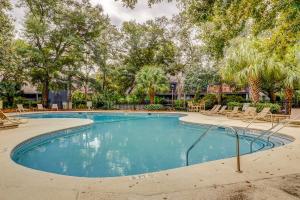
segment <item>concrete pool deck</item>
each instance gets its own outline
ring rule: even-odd
[[[82,119],[30,119],[28,123],[23,125],[16,129],[0,131],[0,200],[43,200],[47,199],[80,200],[139,199],[258,199],[300,199],[300,128],[292,127],[286,127],[279,132],[296,139],[290,144],[272,149],[242,156],[241,165],[242,173],[236,173],[236,159],[232,158],[208,162],[191,166],[142,175],[110,178],[83,178],[66,176],[34,170],[19,165],[10,159],[10,154],[14,147],[23,141],[38,135],[63,129],[91,124],[92,120]],[[247,123],[218,116],[205,116],[198,113],[182,113],[188,115],[181,118],[182,122],[227,125],[243,128]],[[271,123],[256,123],[250,128],[265,129],[270,128]]]

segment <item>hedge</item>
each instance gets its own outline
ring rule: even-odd
[[[238,102],[228,102],[227,105],[228,109],[232,110],[233,108],[237,106],[237,107],[242,108],[243,104]]]
[[[281,109],[281,106],[279,104],[267,103],[257,103],[255,104],[254,104],[249,105],[257,108],[256,112],[261,112],[264,108],[269,107],[271,112],[274,113],[279,113]],[[239,106],[237,107],[242,108],[243,104],[244,103],[234,102],[229,102],[227,103],[228,109],[232,109],[236,106]]]
[[[202,98],[202,101],[205,101],[205,107],[206,109],[210,109],[217,103],[217,99],[216,95],[212,94],[208,94]]]
[[[146,110],[152,111],[153,110],[160,110],[164,109],[164,106],[160,104],[148,104],[150,105],[145,105],[144,108]]]
[[[281,109],[281,106],[279,104],[267,103],[258,103],[254,104],[251,104],[251,106],[253,106],[257,108],[257,112],[261,112],[264,108],[269,107],[271,112],[274,113],[279,113]]]

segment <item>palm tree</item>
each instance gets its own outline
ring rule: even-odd
[[[153,66],[146,66],[143,68],[137,73],[136,78],[136,89],[139,90],[143,91],[149,95],[151,104],[155,104],[154,103],[155,96],[157,92],[162,92],[168,90],[168,80],[166,76],[164,71],[160,68]]]
[[[255,103],[259,102],[261,89],[261,76],[265,69],[268,64],[266,58],[263,53],[256,48],[256,40],[252,39],[244,38],[237,38],[231,42],[231,45],[225,51],[224,59],[221,63],[221,74],[224,79],[231,82],[234,82],[240,85],[249,85],[250,93],[251,100]]]
[[[282,74],[284,78],[283,83],[285,90],[286,112],[286,114],[291,114],[292,103],[292,99],[294,95],[294,89],[300,86],[300,56],[299,54],[300,46],[299,44],[292,47],[291,47],[287,50],[287,54],[283,57],[282,62],[283,60],[282,67]]]

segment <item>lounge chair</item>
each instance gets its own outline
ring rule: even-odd
[[[254,107],[248,107],[244,112],[240,112],[236,114],[232,114],[227,117],[232,118],[242,118],[249,117],[253,117],[257,114],[256,112],[256,108]]]
[[[54,110],[58,111],[58,105],[56,104],[52,104],[51,109]]]
[[[23,104],[17,104],[17,111],[20,112],[24,112],[29,111],[29,109],[25,109],[23,106]]]
[[[300,120],[290,119],[291,117],[291,115],[281,114],[272,114],[271,117],[271,121],[274,122],[286,121],[291,120],[291,124],[296,123],[294,124],[299,124],[300,126]]]
[[[92,101],[87,101],[87,106],[88,110],[91,110],[92,108]]]
[[[0,130],[10,129],[15,128],[17,128],[19,125],[15,123],[4,123],[1,119],[0,122]]]
[[[197,106],[192,103],[194,102],[188,102],[188,111],[191,112],[195,112],[199,109],[198,108]]]
[[[258,121],[256,122],[265,121],[270,121],[272,113],[270,112],[270,108],[268,107],[266,108],[265,108],[259,113],[258,113],[254,116],[248,115],[250,116],[244,116],[243,120],[246,121],[252,121],[250,122]]]
[[[223,106],[222,107],[217,113],[217,114],[224,115],[229,111],[225,109],[227,109],[227,106],[225,105]]]
[[[297,127],[299,127],[300,125],[300,119],[285,119],[284,121],[288,122],[288,126]]]
[[[228,117],[233,117],[239,114],[240,114],[239,107],[237,106],[236,105],[233,109],[233,110],[227,112],[226,115]]]
[[[242,109],[242,111],[246,111],[249,106],[250,108],[250,103],[244,103]]]
[[[62,102],[62,105],[64,110],[68,109],[68,103],[66,102]]]
[[[221,105],[215,105],[211,110],[207,111],[203,111],[200,113],[207,115],[217,114],[219,111],[221,107]]]
[[[222,106],[220,110],[220,107],[217,106],[215,109],[215,110],[207,112],[206,114],[209,115],[224,115],[229,111],[226,110],[227,106],[225,105],[226,106]]]
[[[28,122],[28,120],[24,119],[14,118],[16,117],[10,117],[3,113],[4,112],[0,110],[0,120],[3,122],[8,122],[12,124],[23,124]]]
[[[44,111],[45,110],[42,104],[37,104],[37,110],[40,111]]]
[[[201,111],[205,110],[205,101],[200,101],[196,106],[195,104],[197,111],[197,112],[201,112]]]

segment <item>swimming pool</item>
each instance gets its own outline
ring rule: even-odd
[[[12,153],[12,159],[19,164],[33,169],[60,174],[72,176],[87,177],[110,177],[141,174],[186,166],[186,152],[190,145],[209,127],[206,125],[198,125],[182,123],[179,119],[182,116],[173,114],[133,114],[111,113],[38,113],[24,116],[31,118],[83,118],[95,120],[92,125],[60,131],[36,137],[25,142],[17,146]],[[236,154],[236,143],[235,136],[223,128],[216,128],[211,130],[195,148],[191,151],[189,162],[194,164],[231,157]],[[264,150],[290,142],[284,139],[272,138],[270,142],[261,139],[254,143],[254,151]],[[246,154],[250,152],[249,144],[253,137],[250,133],[241,136],[240,145],[241,153]]]

